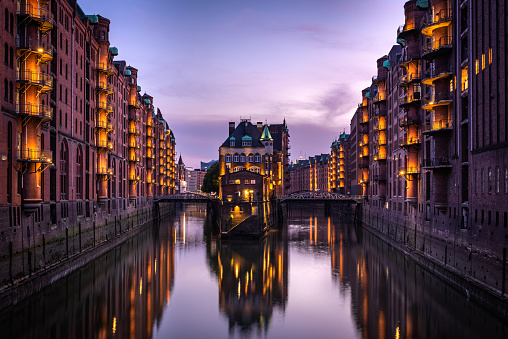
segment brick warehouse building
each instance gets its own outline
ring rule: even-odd
[[[305,191],[332,191],[331,183],[332,179],[331,175],[332,171],[332,157],[328,154],[319,154],[321,155],[316,155],[305,160],[301,159],[289,165],[291,187],[289,193],[295,193]]]
[[[289,159],[289,133],[285,121],[281,124],[263,125],[260,121],[254,126],[249,119],[242,119],[236,128],[234,122],[229,122],[229,136],[219,148],[220,188],[219,196],[225,201],[268,201],[272,195],[285,195],[289,187],[289,171],[288,167]],[[241,175],[230,174],[238,172],[247,172]]]
[[[155,111],[153,98],[147,94],[141,95],[137,79],[138,70],[121,61],[113,60],[118,54],[117,48],[111,46],[108,38],[110,20],[98,15],[85,15],[74,1],[24,1],[0,1],[3,22],[0,34],[4,51],[4,62],[0,64],[2,78],[2,120],[0,131],[4,136],[0,141],[0,177],[4,178],[4,184],[0,186],[0,231],[0,284],[19,278],[104,241],[151,217],[152,200],[155,196],[173,193],[175,182],[175,138],[160,110]]]
[[[507,51],[506,2],[493,0],[481,2],[452,0],[414,1],[405,2],[405,22],[397,31],[397,45],[386,55],[377,60],[377,73],[372,79],[371,86],[362,91],[362,101],[352,119],[349,146],[344,149],[349,156],[352,194],[360,194],[363,198],[363,221],[378,231],[409,247],[428,259],[450,279],[457,275],[482,286],[496,295],[506,297],[508,287],[507,262],[508,232],[508,126],[506,98],[508,91],[506,79]]]

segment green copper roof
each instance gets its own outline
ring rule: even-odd
[[[118,53],[118,48],[113,46],[114,47],[110,47],[109,50],[110,50],[112,55],[115,56],[116,56],[120,53]]]
[[[151,103],[150,99],[144,99],[144,102],[147,104],[151,104]]]
[[[246,135],[242,137],[242,141],[252,141],[252,137],[251,137],[247,135]]]
[[[405,39],[399,38],[397,38],[397,43],[399,44],[403,47],[405,47],[406,41],[405,43]]]
[[[390,63],[388,59],[383,62],[383,67],[384,67],[389,70],[390,70]]]
[[[98,16],[96,15],[86,15],[86,16],[90,21],[93,24],[97,24],[98,22]]]
[[[428,8],[429,6],[429,1],[427,0],[417,0],[416,3],[418,7],[424,8]]]
[[[365,98],[370,98],[370,92],[367,92],[365,96],[367,97]]]
[[[127,68],[124,72],[124,75],[127,76],[131,76],[131,71],[128,69]]]
[[[141,86],[137,86],[137,91],[140,92],[141,90]]]
[[[260,139],[262,141],[269,140],[273,140],[273,139],[270,133],[267,125],[265,125],[264,128],[263,132]]]
[[[232,135],[230,138],[231,142],[232,141],[236,140]]]

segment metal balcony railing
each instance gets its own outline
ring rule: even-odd
[[[451,130],[452,126],[452,120],[450,119],[440,119],[442,120],[438,120],[427,123],[424,126],[423,132],[428,132],[446,130]]]
[[[400,138],[399,139],[399,145],[400,147],[419,146],[421,142],[419,137],[412,137],[404,136]]]
[[[402,85],[413,82],[420,81],[421,79],[421,73],[419,72],[415,72],[411,73],[405,74],[399,77],[399,83]]]
[[[98,91],[110,92],[111,94],[113,91],[113,86],[110,84],[103,82],[99,82],[95,84]]]
[[[133,128],[135,127],[130,127],[128,130],[129,134],[138,135],[142,134],[141,133],[139,128],[137,127]]]
[[[450,36],[443,36],[439,38],[440,39],[430,41],[425,44],[424,45],[422,50],[424,55],[438,50],[442,48],[451,48],[452,46],[452,37]]]
[[[113,169],[114,168],[104,167],[100,167],[98,168],[97,169],[97,175],[103,175],[112,176],[114,174]]]
[[[101,129],[110,130],[108,131],[113,130],[113,126],[111,122],[103,121],[97,121],[95,125],[96,128]]]
[[[17,103],[16,106],[16,111],[18,115],[24,116],[28,116],[40,118],[44,120],[52,120],[53,116],[53,110],[51,106],[45,105],[41,105],[26,103]]]
[[[28,70],[23,71],[17,71],[17,81],[21,83],[26,83],[37,86],[41,87],[41,91],[46,92],[52,90],[53,86],[53,77],[47,74],[39,72],[35,72]]]
[[[27,50],[38,54],[40,57],[39,62],[45,63],[52,60],[54,52],[54,48],[51,44],[37,41],[31,38],[23,39],[17,36],[16,41],[16,47],[20,50]]]
[[[18,161],[34,162],[39,163],[52,163],[53,155],[52,151],[42,150],[36,148],[34,149],[26,148],[28,149],[22,149],[18,150]]]
[[[422,25],[424,26],[421,33],[426,35],[431,36],[433,31],[437,28],[446,26],[450,24],[452,19],[452,9],[442,9],[439,11],[434,13],[430,13],[425,16],[422,20]]]
[[[96,70],[100,72],[103,72],[109,74],[115,73],[114,72],[113,66],[106,63],[99,63],[97,64],[96,65]]]
[[[113,148],[113,142],[111,141],[100,140],[98,141],[97,142],[96,147],[112,150]]]
[[[39,7],[35,7],[28,3],[22,3],[19,0],[17,3],[17,12],[16,10],[17,15],[27,15],[39,22],[41,26],[40,29],[44,33],[52,29],[54,25],[54,18],[52,13],[44,8]]]
[[[423,159],[422,167],[428,168],[437,167],[451,167],[451,159],[447,157],[439,157],[437,158],[427,159]]]
[[[450,104],[452,101],[452,94],[448,91],[441,91],[439,92],[434,92],[425,96],[425,97],[422,103],[422,108],[428,110],[433,110],[433,107],[437,106],[446,105]]]
[[[421,96],[420,92],[415,92],[411,94],[405,94],[400,96],[399,99],[399,106],[418,102],[420,100]]]
[[[113,111],[113,105],[111,103],[101,102],[97,102],[96,105],[96,109],[99,110],[109,111]]]
[[[420,124],[420,120],[418,116],[410,116],[406,115],[399,121],[399,125],[402,129],[403,128],[413,125],[418,125]]]

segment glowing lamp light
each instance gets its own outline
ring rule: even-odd
[[[402,176],[405,174],[405,171],[402,170],[398,173]]]
[[[43,48],[38,48],[38,52],[41,53],[44,51]]]

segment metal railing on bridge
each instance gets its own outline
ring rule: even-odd
[[[343,200],[348,201],[357,200],[355,196],[345,195],[332,192],[320,191],[305,191],[303,192],[299,192],[284,196],[277,196],[278,200],[282,202],[289,200]]]
[[[211,195],[203,193],[190,193],[185,192],[187,193],[179,193],[158,197],[160,198],[156,200],[213,200],[218,199],[218,197]]]

